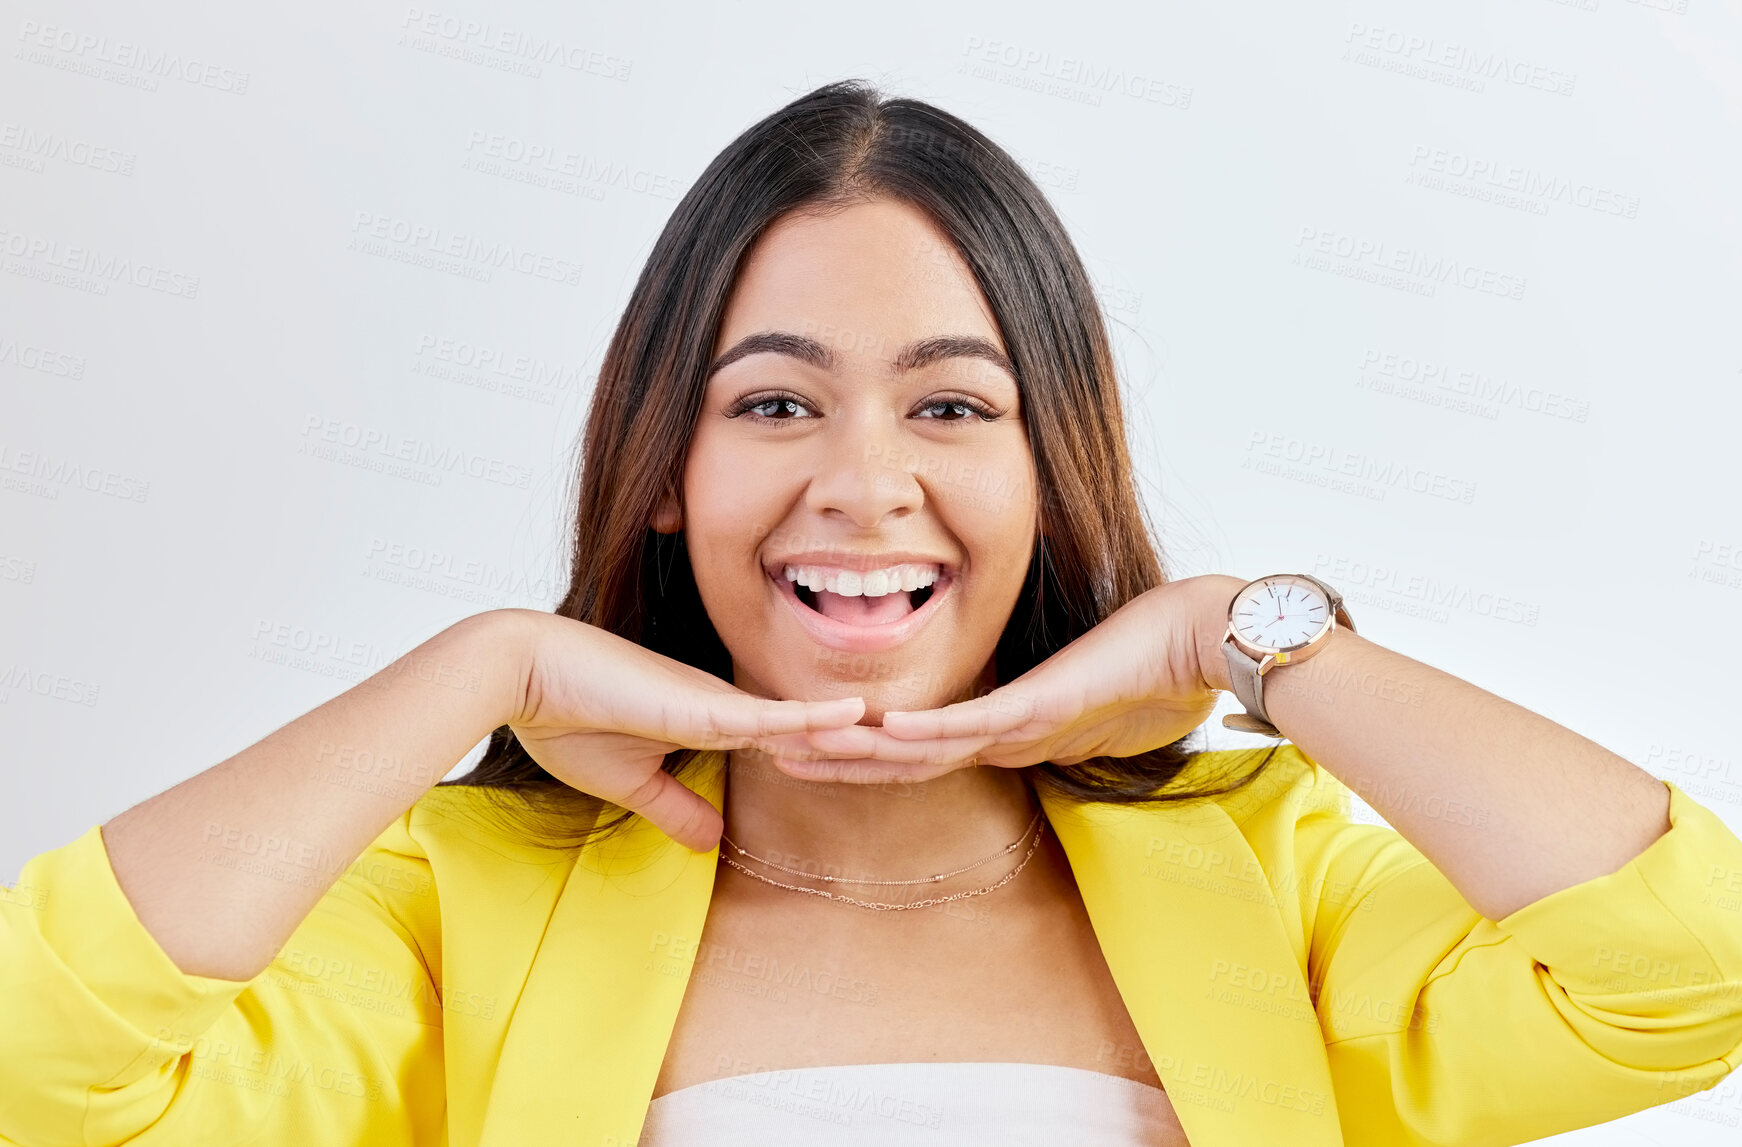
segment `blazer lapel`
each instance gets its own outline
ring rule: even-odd
[[[1343,1143],[1322,1036],[1298,960],[1252,850],[1227,814],[1210,802],[1153,810],[1062,801],[1040,789],[1043,808],[1065,852],[1108,967],[1193,1147],[1239,1147],[1254,1143],[1288,1143],[1297,1147],[1339,1147]]]
[[[636,815],[611,838],[583,849],[559,897],[510,1024],[480,1138],[483,1147],[521,1147],[527,1143],[585,1144],[589,1147],[634,1147],[678,1015],[712,895],[718,852],[694,854]],[[723,812],[725,754],[705,753],[681,779]]]
[[[1041,803],[1070,865],[1110,971],[1193,1147],[1236,1147],[1255,1142],[1285,1142],[1301,1147],[1340,1147],[1342,1141],[1320,1027],[1299,983],[1302,969],[1254,855],[1230,817],[1212,802],[1158,810],[1070,803],[1042,790]],[[712,896],[718,853],[694,854],[635,816],[612,838],[583,850],[560,894],[509,1026],[479,1140],[484,1147],[515,1147],[530,1142],[634,1147],[679,1012]],[[707,752],[682,780],[723,812],[726,755]],[[1279,978],[1290,987],[1258,992],[1250,985]]]

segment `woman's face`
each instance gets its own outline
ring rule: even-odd
[[[991,313],[965,263],[922,213],[903,203],[881,198],[824,215],[792,213],[775,222],[753,247],[737,279],[714,351],[715,363],[684,471],[682,525],[701,598],[734,663],[734,685],[773,698],[866,697],[866,723],[880,723],[882,710],[931,708],[994,686],[992,657],[1026,576],[1038,529],[1037,482],[1017,386]],[[813,590],[788,579],[788,567],[807,567]],[[668,502],[660,529],[676,521]]]

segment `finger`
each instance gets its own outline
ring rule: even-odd
[[[685,727],[675,731],[693,738],[697,746],[710,748],[739,747],[745,738],[764,739],[786,734],[841,727],[855,723],[864,713],[865,703],[862,697],[839,698],[823,701],[775,700],[735,693],[710,694],[701,707],[685,707]]]
[[[875,727],[861,726],[847,732],[867,734],[864,738],[855,735],[849,744],[844,737],[839,752],[818,754],[795,754],[801,759],[827,760],[832,756],[876,759],[891,763],[914,765],[933,765],[959,760],[964,761],[975,755],[985,757],[1011,742],[1011,738],[994,735],[972,735],[957,737],[938,737],[923,739],[898,739]],[[823,734],[810,734],[814,740],[823,741]]]
[[[888,710],[884,713],[882,729],[892,736],[904,739],[935,739],[1002,734],[1018,728],[1033,719],[1037,710],[1035,700],[1026,696],[996,690],[982,697],[929,710],[911,711]]]
[[[868,757],[878,755],[876,730],[865,726],[850,725],[843,727],[784,734],[763,738],[745,738],[731,747],[741,752],[751,752],[767,756],[779,756],[803,760],[818,760],[833,757]]]
[[[897,783],[921,783],[969,766],[971,757],[930,764],[910,764],[871,758],[857,758],[804,761],[777,758],[775,764],[785,772],[804,780],[870,785]]]
[[[751,753],[765,759],[791,762],[840,763],[849,760],[874,760],[885,766],[900,766],[909,770],[903,777],[914,780],[913,770],[931,770],[934,776],[976,756],[979,764],[995,764],[1010,768],[1018,756],[1021,764],[1033,763],[1026,755],[1034,742],[1026,740],[1019,742],[994,736],[975,736],[921,740],[897,740],[874,726],[854,726],[846,728],[787,735],[739,748],[740,754]],[[1009,760],[992,761],[991,756],[1017,754]],[[777,765],[795,776],[797,771]]]
[[[668,836],[696,852],[707,852],[717,847],[723,831],[723,817],[711,803],[662,769],[654,769],[643,784],[623,796],[607,799],[642,816]]]
[[[820,758],[829,756],[878,757],[877,746],[894,743],[893,739],[874,727],[855,724],[838,728],[814,730],[792,735],[789,739],[795,748],[807,750],[794,755],[811,758]]]

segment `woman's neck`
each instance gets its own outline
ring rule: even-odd
[[[925,782],[808,781],[783,772],[767,756],[748,749],[729,754],[724,808],[725,836],[756,857],[817,877],[827,875],[842,879],[905,880],[951,872],[995,854],[1014,841],[1028,842],[1024,835],[1041,805],[1021,771],[989,766],[959,769]],[[859,898],[893,903],[920,896],[981,886],[1006,874],[1024,849],[1019,848],[1008,862],[996,861],[925,886],[932,891],[850,884],[839,891]],[[790,874],[747,860],[722,841],[723,853],[774,879],[803,886],[828,887],[820,881]]]

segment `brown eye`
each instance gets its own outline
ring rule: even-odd
[[[736,403],[724,413],[729,417],[738,417],[747,413],[751,415],[753,421],[769,422],[780,421],[793,421],[793,418],[777,416],[775,412],[785,411],[790,413],[794,408],[801,410],[808,409],[798,397],[788,394],[778,394],[763,396],[750,396]]]
[[[748,409],[758,411],[762,408],[770,408],[770,413],[761,414],[762,417],[779,418],[776,412],[783,411],[790,412],[794,409],[801,408],[798,403],[790,399],[780,398],[775,398],[758,403]]]
[[[936,418],[931,420],[953,422],[961,422],[968,421],[967,412],[977,416],[979,421],[986,422],[994,420],[998,414],[977,403],[963,399],[947,399],[938,401],[921,408],[923,410],[933,410],[945,408],[966,412],[962,417]]]

